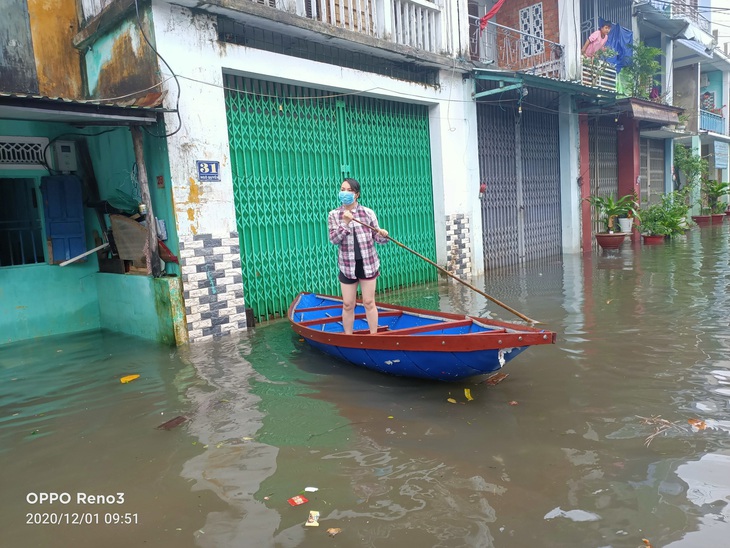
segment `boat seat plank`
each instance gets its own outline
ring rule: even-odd
[[[342,308],[342,304],[340,303],[331,305],[321,306],[302,308],[298,308],[293,311],[295,314],[325,310],[333,309]]]
[[[460,321],[452,321],[442,322],[419,326],[405,329],[388,331],[385,335],[408,335],[453,328],[464,327],[472,325],[473,321],[471,320],[462,320]],[[479,333],[503,333],[507,331],[502,328],[498,329],[490,330]]]
[[[322,324],[342,322],[342,315],[339,316],[333,316],[326,318],[321,318],[300,322],[296,322],[300,325],[306,327],[316,326]],[[401,311],[392,310],[394,311],[379,311],[379,317],[390,317],[403,315]],[[354,318],[355,320],[366,319],[366,314],[356,314]]]
[[[377,333],[380,334],[385,332],[389,332],[390,326],[386,325],[380,325],[382,326],[378,326],[378,328]],[[368,334],[370,333],[369,329],[358,329],[360,330],[355,330],[354,329],[353,334],[357,335],[361,335]]]

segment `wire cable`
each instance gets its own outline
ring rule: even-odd
[[[177,85],[177,90],[176,105],[174,111],[176,113],[178,121],[178,127],[171,133],[163,135],[158,135],[149,131],[142,125],[142,129],[149,134],[158,138],[167,138],[172,136],[179,132],[182,127],[182,122],[179,110],[181,87],[177,76],[169,64],[151,43],[146,34],[143,27],[139,11],[139,5],[138,0],[134,0],[135,4],[137,22],[141,33],[145,41],[156,55],[165,65],[172,75]]]
[[[51,176],[54,176],[54,171],[58,174],[63,173],[59,170],[56,170],[50,167],[46,159],[48,148],[56,141],[64,137],[94,137],[122,129],[121,127],[116,127],[96,133],[66,133],[60,134],[49,140],[43,150],[41,163]]]

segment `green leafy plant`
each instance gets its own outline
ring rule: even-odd
[[[692,186],[697,183],[700,179],[705,177],[708,172],[708,162],[697,154],[694,154],[690,148],[683,145],[676,145],[674,151],[674,166],[677,173],[684,175],[685,179],[684,186]]]
[[[642,220],[638,230],[645,235],[671,235],[671,229],[666,224],[667,212],[662,206],[662,204],[654,204],[645,209],[642,209]]]
[[[677,235],[682,234],[689,228],[689,222],[687,218],[689,211],[686,198],[687,191],[674,191],[663,196],[660,203],[650,205],[640,210],[641,222],[639,230],[642,234],[649,235],[661,235],[673,237]]]
[[[585,199],[596,209],[600,218],[602,218],[605,224],[605,231],[609,233],[613,231],[615,219],[619,217],[639,217],[638,206],[635,196],[631,194],[623,196],[616,201],[611,194],[607,197],[597,196],[591,196]]]
[[[689,115],[687,112],[683,112],[683,113],[678,115],[678,123],[681,125],[686,125],[689,120]]]
[[[729,194],[730,192],[730,183],[726,182],[721,182],[714,180],[703,179],[701,185],[701,191],[704,198],[706,208],[713,214],[719,214],[724,212],[726,208],[726,204],[721,202],[721,198]]]
[[[647,46],[642,42],[638,42],[629,46],[633,50],[629,63],[625,65],[621,72],[626,92],[629,96],[639,98],[648,99],[652,88],[654,77],[660,73],[661,65],[657,59],[662,54],[662,50],[658,48]]]
[[[689,188],[684,190],[671,192],[662,197],[662,205],[667,213],[665,224],[671,231],[669,236],[673,236],[684,233],[693,223],[689,218],[690,207],[688,201]]]
[[[601,77],[603,76],[610,64],[607,60],[618,55],[618,54],[613,48],[605,47],[598,51],[591,57],[584,57],[584,63],[588,70],[590,77],[591,85],[596,86],[600,84]]]

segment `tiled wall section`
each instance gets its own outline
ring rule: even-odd
[[[190,342],[206,340],[222,334],[246,329],[246,322],[238,234],[233,232],[223,237],[206,234],[197,234],[190,240],[180,242],[180,257],[188,333]]]
[[[471,243],[470,236],[470,225],[468,217],[463,214],[454,214],[446,216],[446,223],[447,233],[446,237],[447,247],[447,269],[454,275],[465,278],[471,276],[472,268]]]

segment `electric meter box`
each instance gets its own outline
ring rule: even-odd
[[[68,172],[77,171],[77,154],[75,141],[55,141],[52,145],[54,153],[55,169],[62,172]]]

